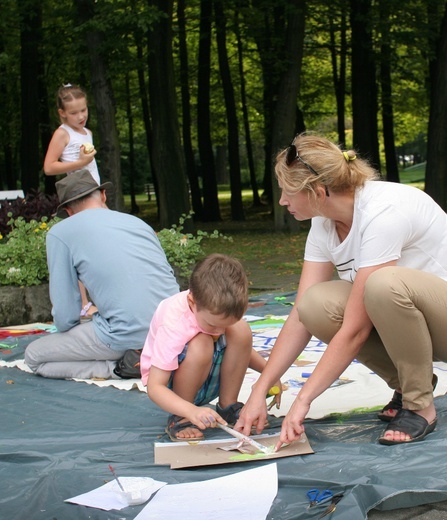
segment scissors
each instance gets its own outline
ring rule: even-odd
[[[308,496],[310,502],[308,508],[314,507],[323,501],[333,497],[333,493],[329,490],[325,488],[322,492],[318,489],[315,488],[310,490],[307,493],[307,498]]]
[[[319,518],[321,518],[320,519],[329,515],[333,513],[334,512],[339,501],[343,498],[344,494],[339,494],[334,496],[333,497],[331,503],[328,507]]]

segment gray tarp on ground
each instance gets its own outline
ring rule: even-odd
[[[120,476],[147,476],[172,484],[210,479],[249,469],[265,462],[233,464],[184,470],[171,470],[167,467],[153,465],[153,446],[164,430],[167,415],[152,404],[144,393],[137,391],[125,391],[63,380],[48,380],[11,368],[0,368],[0,518],[6,520],[104,520],[133,519],[144,506],[136,506],[108,512],[67,503],[63,500],[99,487],[111,477],[107,464],[112,464]],[[279,489],[268,518],[272,520],[289,520],[319,518],[322,509],[307,510],[306,491],[312,488],[329,488],[335,493],[344,492],[345,496],[330,519],[366,519],[366,512],[385,500],[383,509],[403,508],[447,499],[446,461],[447,445],[447,396],[435,399],[438,412],[438,428],[424,442],[403,446],[389,447],[378,445],[376,441],[384,426],[371,414],[357,415],[346,418],[329,418],[307,422],[306,431],[315,455],[278,459]],[[210,438],[226,435],[219,431],[213,431],[206,435]],[[273,419],[272,426],[279,426],[281,420]]]

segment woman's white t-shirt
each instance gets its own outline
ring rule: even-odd
[[[417,188],[396,183],[380,181],[368,181],[363,188],[357,190],[355,194],[353,222],[350,232],[344,241],[340,243],[333,220],[322,217],[312,218],[312,225],[307,239],[304,257],[306,261],[333,263],[341,279],[353,282],[358,269],[382,264],[397,259],[397,265],[416,269],[434,274],[447,281],[447,215],[431,197]]]

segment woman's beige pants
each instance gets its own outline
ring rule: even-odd
[[[365,286],[364,303],[374,328],[357,357],[359,361],[379,375],[393,389],[402,388],[404,409],[416,410],[425,408],[432,402],[433,396],[432,378],[433,374],[433,360],[447,361],[447,282],[434,275],[413,269],[395,266],[381,268],[370,275]],[[300,302],[298,308],[301,321],[312,334],[328,344],[342,325],[345,307],[352,287],[351,283],[344,281],[331,281],[318,284],[307,290]]]

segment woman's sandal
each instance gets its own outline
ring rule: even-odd
[[[168,419],[168,423],[165,431],[169,437],[171,441],[176,442],[195,442],[204,440],[204,435],[193,437],[177,437],[177,434],[185,429],[190,427],[198,429],[195,425],[188,421],[184,421],[185,418],[177,415],[170,415]]]
[[[396,410],[397,412],[402,409],[402,394],[396,390],[393,394],[391,401],[386,405],[383,408],[377,415],[377,416],[381,421],[388,422],[392,421],[396,416],[397,414],[393,416],[385,413],[390,410]],[[433,390],[435,390],[438,380],[437,374],[433,374],[432,382],[433,386]]]
[[[402,394],[396,390],[393,394],[391,401],[386,405],[383,408],[377,415],[380,420],[385,422],[389,422],[396,416],[389,415],[385,413],[390,410],[394,410],[398,411],[402,409]]]
[[[379,443],[385,445],[391,445],[404,444],[423,440],[428,434],[434,432],[437,422],[437,417],[430,424],[426,419],[412,411],[405,409],[401,409],[389,423],[383,434],[379,439]],[[398,441],[385,437],[386,431],[395,431],[404,433],[410,436],[410,440]]]

